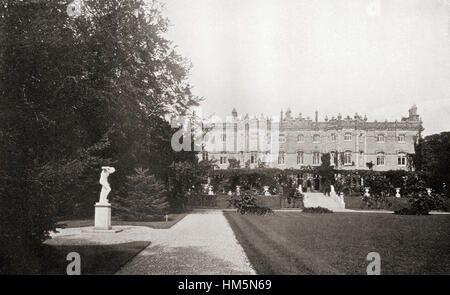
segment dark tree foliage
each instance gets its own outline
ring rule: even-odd
[[[115,201],[113,204],[114,213],[122,220],[138,220],[143,221],[162,220],[163,216],[168,213],[169,209],[166,186],[162,182],[157,180],[154,175],[150,175],[148,169],[136,168],[133,175],[127,176],[127,180],[123,192],[115,197]]]
[[[427,184],[435,190],[446,194],[450,198],[447,187],[450,183],[450,132],[441,132],[443,133],[430,135],[424,138],[419,140],[415,147],[415,151],[414,162],[416,170],[424,171],[427,175]]]
[[[239,169],[240,167],[240,160],[235,159],[231,158],[229,160],[228,158],[229,166],[228,165],[227,169]]]
[[[204,189],[204,185],[207,181],[208,175],[214,164],[210,161],[203,160],[199,161],[193,160],[195,161],[181,161],[173,163],[170,167],[171,171],[169,179],[169,192],[171,197],[169,200],[172,208],[177,211],[181,211],[185,209],[188,201],[187,196],[189,194],[203,194],[207,193]]]
[[[119,191],[136,167],[143,167],[160,179],[167,181],[171,172],[171,164],[178,161],[193,161],[196,157],[193,152],[174,153],[169,142],[174,131],[164,118],[184,113],[200,100],[192,95],[187,81],[190,64],[175,52],[169,40],[164,38],[169,22],[161,13],[160,5],[154,1],[132,0],[124,1],[114,0],[104,1],[84,0],[77,17],[67,15],[67,5],[72,1],[28,0],[0,0],[0,223],[0,252],[1,258],[0,272],[17,273],[38,272],[36,247],[46,238],[60,216],[93,214],[93,203],[98,199],[99,189],[98,179],[101,165],[113,165],[118,171],[109,178],[114,191]]]
[[[269,208],[258,205],[256,196],[259,194],[256,190],[252,189],[253,190],[244,190],[239,196],[235,196],[229,200],[230,206],[237,209],[238,213],[243,214],[251,214],[262,215],[271,214],[274,212]]]
[[[321,165],[318,167],[317,172],[321,177],[322,181],[322,189],[324,193],[329,193],[330,191],[330,186],[335,183],[334,182],[334,176],[335,172],[333,167],[330,164],[330,154],[328,153],[324,153],[321,158]]]

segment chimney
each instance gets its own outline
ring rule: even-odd
[[[233,108],[232,113],[233,118],[236,118],[237,116],[237,112],[235,108]]]
[[[315,114],[315,121],[317,124],[318,120],[318,112],[316,109]]]

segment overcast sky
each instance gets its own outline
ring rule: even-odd
[[[165,12],[172,24],[168,37],[178,46],[178,51],[192,61],[191,81],[194,86],[194,93],[205,98],[202,105],[204,114],[229,115],[235,106],[239,114],[254,114],[279,115],[280,110],[290,108],[295,116],[299,113],[312,118],[317,108],[321,120],[327,115],[367,114],[369,120],[399,120],[406,115],[410,106],[416,104],[424,122],[425,134],[450,130],[450,0],[251,0],[161,0],[165,5]]]

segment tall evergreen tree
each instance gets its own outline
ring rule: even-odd
[[[165,185],[159,181],[152,175],[148,175],[149,169],[135,168],[135,174],[128,176],[124,192],[115,198],[113,205],[115,213],[123,220],[156,220],[161,219],[163,215],[168,213],[169,205],[167,198],[167,191]]]

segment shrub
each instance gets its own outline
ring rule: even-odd
[[[257,194],[256,190],[246,190],[242,192],[240,196],[236,196],[229,200],[231,206],[237,209],[240,214],[253,214],[262,215],[269,214],[273,213],[273,210],[267,207],[262,207],[257,204],[257,200],[255,196]]]
[[[113,203],[117,216],[124,220],[155,220],[162,219],[163,215],[167,214],[169,208],[169,204],[167,200],[167,192],[164,185],[159,182],[153,175],[148,175],[148,169],[137,168],[134,175],[128,176],[125,186],[127,191],[122,193],[125,196],[116,196]]]
[[[384,194],[379,194],[381,195],[377,195],[363,196],[362,199],[366,204],[369,209],[383,209],[390,208],[392,205],[390,201],[388,199]]]
[[[333,211],[326,208],[320,207],[308,207],[310,208],[306,208],[301,212],[308,213],[322,214],[325,213],[333,213]]]
[[[199,194],[204,193],[204,186],[209,170],[215,166],[212,161],[203,160],[201,161],[190,161],[176,162],[171,165],[170,173],[168,182],[169,186],[170,200],[171,210],[179,212],[184,211],[186,208],[188,199],[187,196],[191,194]]]
[[[287,202],[290,206],[290,207],[297,208],[304,208],[303,201],[304,196],[303,194],[299,192],[297,188],[290,187],[283,189],[284,193],[284,197],[286,198]]]
[[[410,206],[406,208],[403,208],[394,212],[395,214],[404,215],[428,215],[431,210],[439,210],[444,208],[444,196],[441,194],[433,193],[430,195],[423,193],[419,193],[413,197],[409,200]]]

